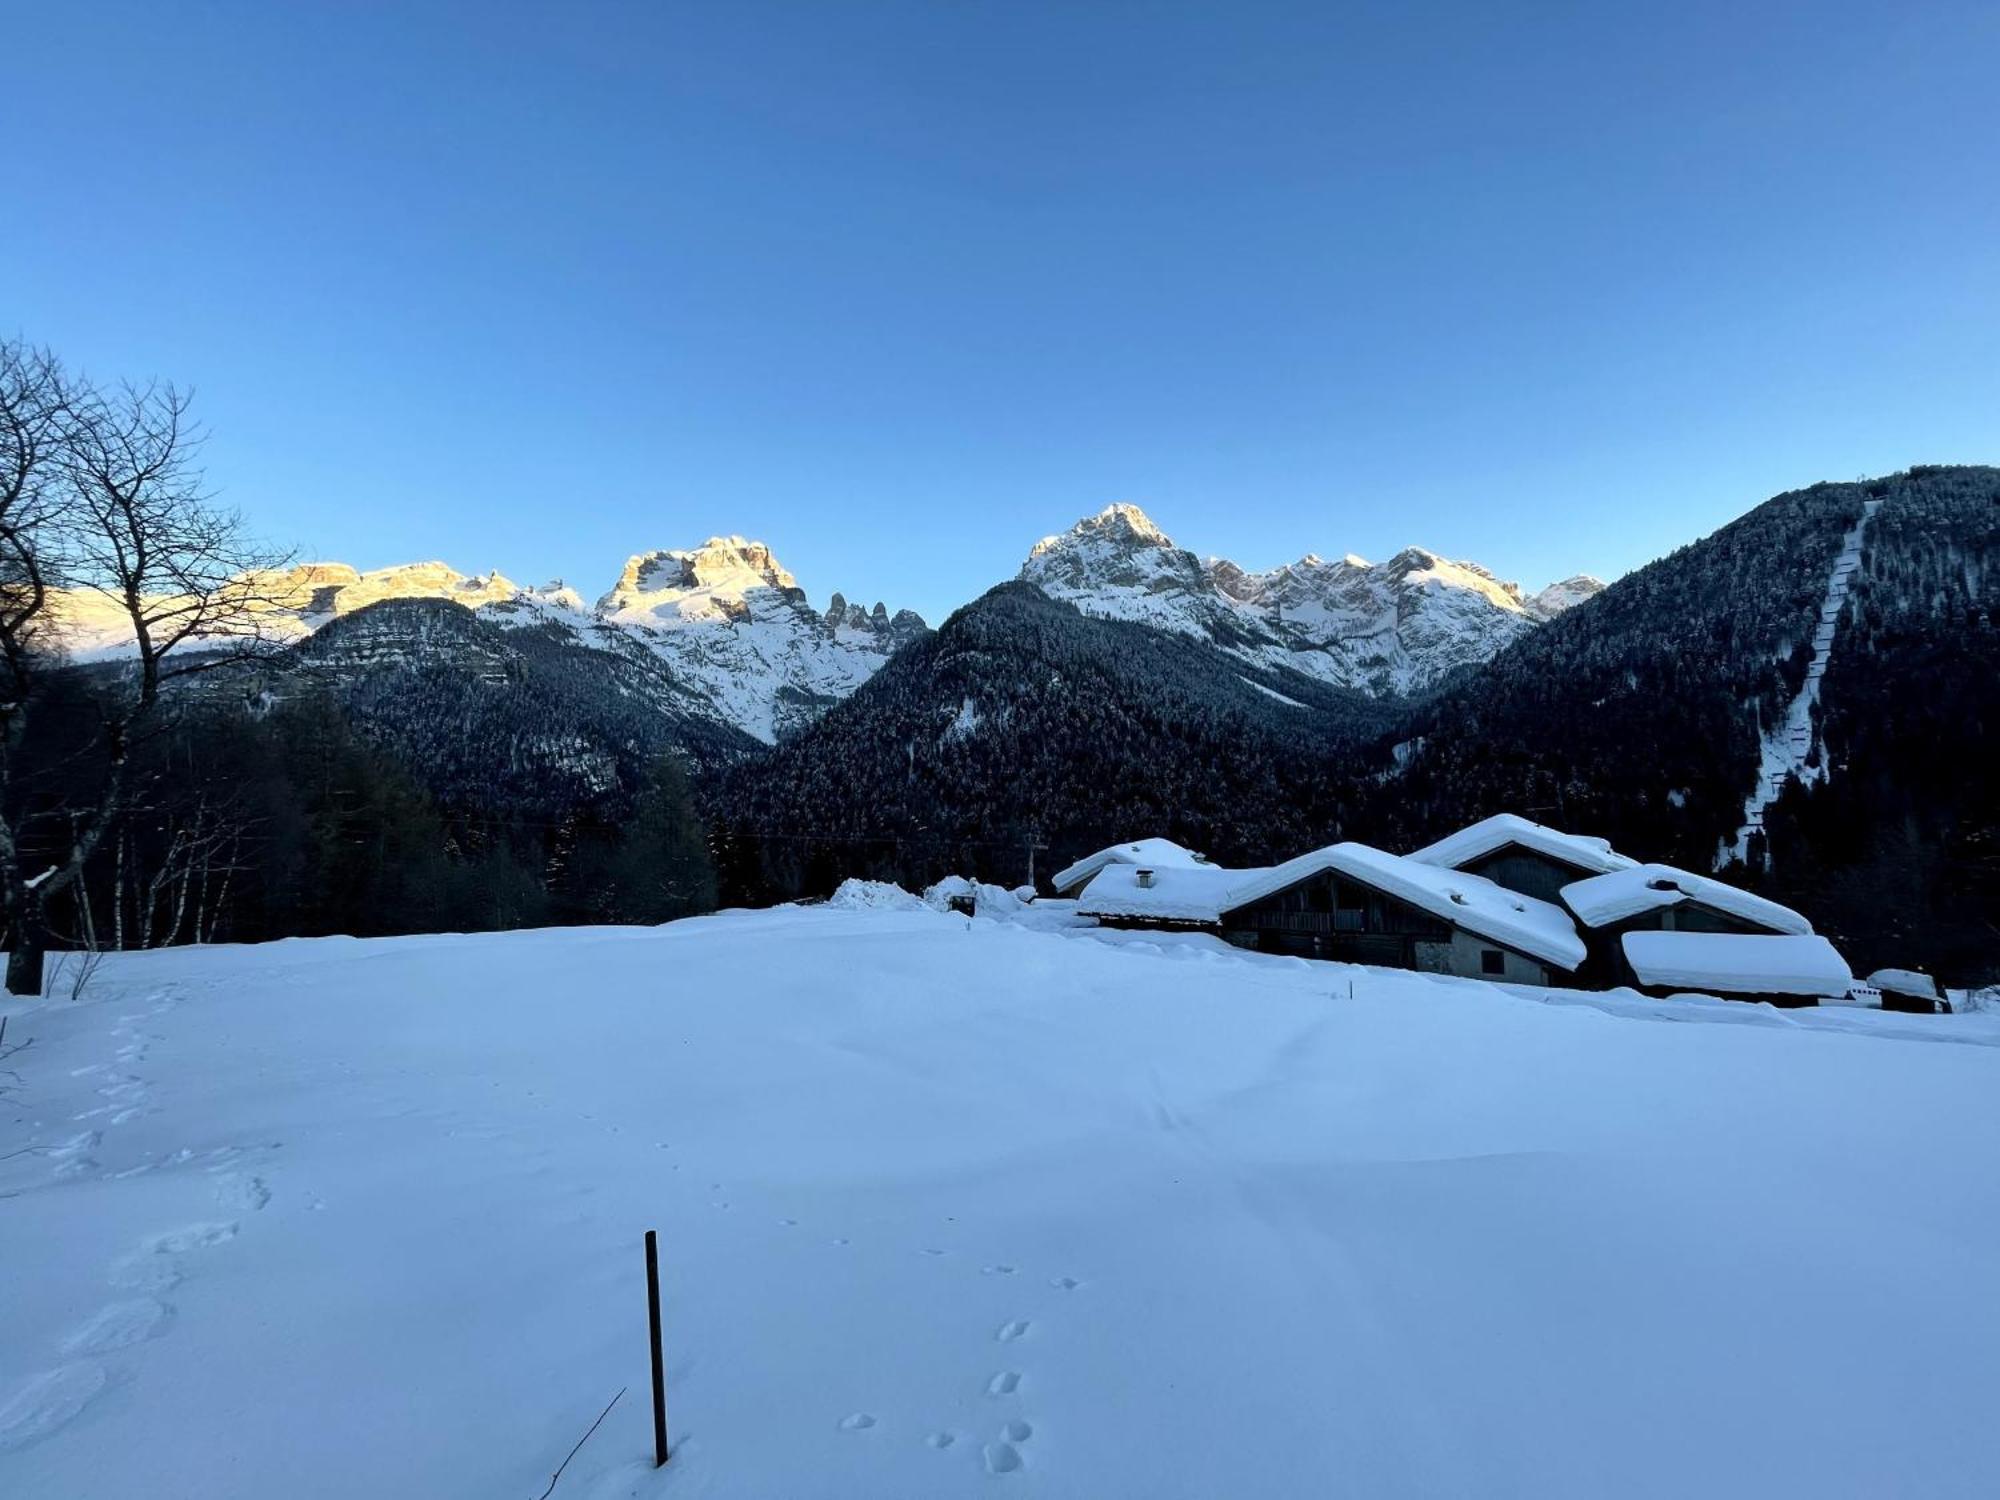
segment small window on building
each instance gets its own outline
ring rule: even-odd
[[[1485,949],[1481,951],[1481,972],[1486,975],[1502,975],[1505,971],[1504,954],[1499,950]]]

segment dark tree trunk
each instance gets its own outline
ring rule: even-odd
[[[17,924],[16,940],[9,950],[6,972],[6,991],[15,995],[40,996],[44,991],[44,949],[39,932],[29,932],[24,924]]]

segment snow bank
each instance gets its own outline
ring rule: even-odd
[[[1000,916],[1018,911],[1024,903],[1014,890],[995,884],[982,882],[961,876],[948,876],[927,888],[922,897],[924,904],[936,910],[948,909],[953,900],[972,900],[977,914],[985,916]]]
[[[1086,933],[818,906],[619,928],[357,942],[339,938],[113,957],[84,1002],[1,1006],[21,1081],[0,1110],[0,1494],[37,1500],[156,1495],[214,1500],[533,1497],[617,1390],[627,1393],[568,1465],[553,1500],[1316,1496],[1982,1496],[2000,1467],[2000,1428],[1956,1401],[1903,1397],[2000,1385],[1998,1050],[2000,1015],[1908,1017],[1630,1000],[1633,1021],[1549,992],[1237,953],[1211,937]],[[651,1470],[641,1237],[660,1230],[673,1464]]]
[[[904,890],[893,883],[850,878],[844,881],[827,903],[830,907],[843,910],[923,911],[930,909],[923,899]]]

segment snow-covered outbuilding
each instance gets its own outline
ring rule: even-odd
[[[1586,947],[1562,907],[1505,888],[1476,874],[1425,863],[1354,842],[1343,841],[1270,867],[1250,869],[1106,863],[1083,889],[1076,910],[1109,925],[1189,928],[1214,931],[1238,946],[1266,951],[1545,985],[1576,971],[1586,959]]]
[[[1155,837],[1107,846],[1058,871],[1052,878],[1053,891],[1060,897],[1073,897],[1100,871],[1112,864],[1142,865],[1155,869],[1215,868],[1205,855],[1189,850],[1169,839]]]
[[[1592,953],[1585,979],[1608,985],[1636,983],[1620,942],[1626,932],[1663,931],[1808,937],[1814,930],[1805,916],[1785,906],[1716,879],[1663,864],[1638,864],[1562,886],[1559,897],[1584,931]]]
[[[1875,971],[1868,976],[1867,984],[1881,992],[1883,1009],[1928,1014],[1947,1012],[1951,1007],[1930,975],[1909,969],[1889,968]]]
[[[1605,839],[1567,833],[1513,814],[1492,815],[1408,855],[1417,862],[1482,876],[1507,889],[1553,903],[1564,886],[1589,877],[1633,868],[1638,862],[1614,850]]]
[[[1637,989],[1660,996],[1686,992],[1797,1006],[1845,996],[1855,981],[1847,963],[1826,939],[1819,936],[1652,930],[1624,932],[1620,944]]]

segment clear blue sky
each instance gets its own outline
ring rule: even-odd
[[[1381,556],[1414,541],[1536,585],[1571,571],[1623,572],[1788,487],[1924,462],[2000,461],[2000,14],[1996,4],[1025,3],[335,4],[0,2],[0,111],[11,158],[0,230],[0,323],[103,375],[161,373],[198,388],[212,481],[274,538],[366,567],[427,557],[601,591],[629,552],[736,530],[767,539],[809,588],[941,613],[1013,571],[1032,540],[1116,499],[1140,503],[1183,544],[1265,566],[1311,551]]]

